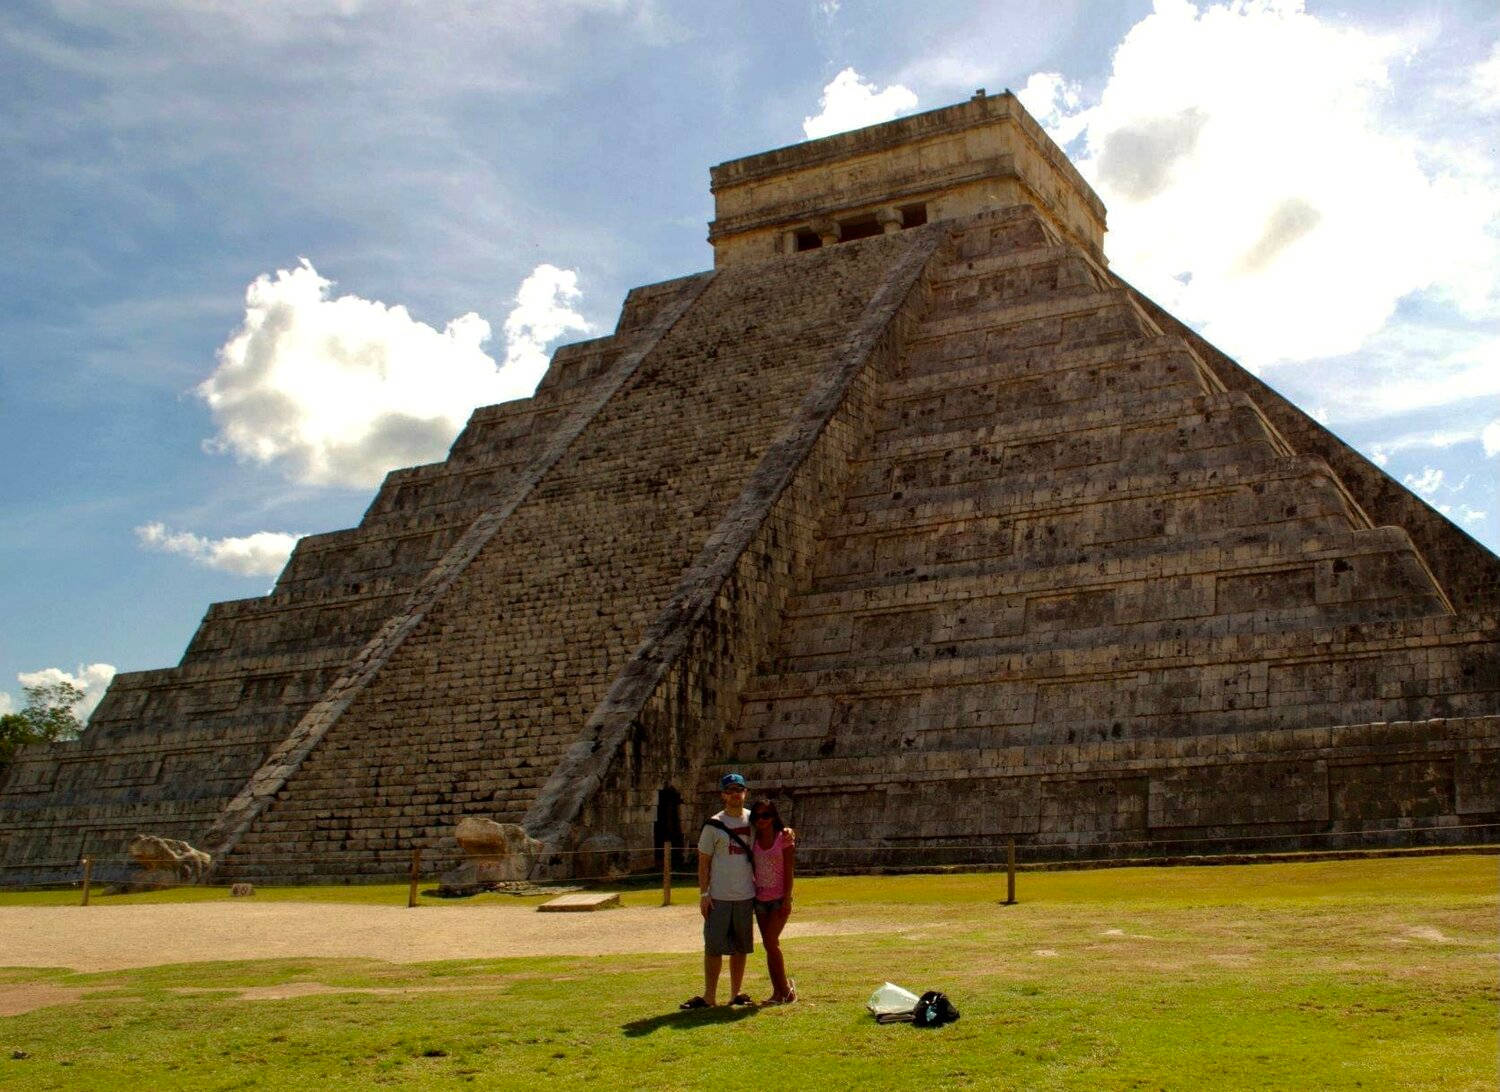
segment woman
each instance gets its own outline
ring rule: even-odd
[[[770,799],[762,798],[752,806],[750,816],[754,834],[753,847],[755,882],[754,912],[762,937],[774,994],[763,1003],[776,1005],[796,1001],[795,983],[787,978],[779,938],[790,915],[794,877],[795,839],[791,831],[786,829],[775,805]]]

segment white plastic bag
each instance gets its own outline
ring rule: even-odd
[[[877,1016],[887,1014],[910,1013],[919,1000],[918,996],[901,987],[889,982],[885,983],[873,993],[867,1003],[867,1007],[871,1013]]]

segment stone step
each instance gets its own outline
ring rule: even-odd
[[[981,384],[990,381],[1009,383],[1065,373],[1117,366],[1164,355],[1190,361],[1200,372],[1205,389],[1224,390],[1223,386],[1201,360],[1185,339],[1177,335],[1143,334],[1136,338],[1013,360],[990,361],[973,358],[942,371],[915,374],[899,373],[887,379],[881,386],[883,400],[905,401],[954,388]]]
[[[1011,306],[1074,295],[1094,293],[1113,287],[1079,251],[1071,247],[1051,246],[999,255],[966,263],[950,263],[931,280],[925,322],[942,322],[984,308],[992,311]]]
[[[1040,325],[1106,310],[1116,310],[1141,317],[1143,332],[1160,333],[1159,329],[1147,319],[1126,290],[1111,286],[1085,292],[1067,293],[1030,300],[1022,300],[975,312],[952,314],[929,314],[924,317],[912,336],[912,348],[921,349],[926,343],[951,339],[958,335],[987,334],[1029,325]],[[1081,343],[1068,348],[1082,348]]]
[[[412,574],[426,571],[475,519],[483,507],[479,503],[414,514],[402,520],[306,537],[298,542],[272,593],[295,596],[351,587],[386,576],[412,580]]]
[[[993,464],[997,455],[1012,447],[1031,449],[1043,441],[1070,448],[1085,444],[1078,454],[1117,459],[1257,438],[1274,445],[1260,412],[1248,396],[1238,392],[1208,392],[1176,385],[1123,395],[1107,403],[1043,403],[1001,410],[989,420],[977,420],[911,433],[879,432],[872,447],[860,455],[859,464],[902,464],[918,458],[982,447],[975,455]],[[1090,440],[1090,433],[1119,438],[1108,441]]]
[[[876,517],[898,523],[910,518],[904,514],[952,510],[972,497],[972,518],[1011,513],[1020,519],[1029,518],[1028,505],[1038,513],[1091,505],[1112,499],[1111,495],[1140,497],[1144,483],[1162,483],[1164,496],[1181,489],[1187,492],[1211,491],[1216,483],[1254,483],[1284,477],[1285,461],[1261,440],[1257,439],[1196,449],[1163,451],[1154,461],[1130,463],[1078,463],[1064,467],[1034,467],[1011,474],[982,474],[983,466],[971,462],[958,468],[971,477],[957,477],[950,469],[947,481],[920,480],[922,471],[945,473],[937,462],[907,464],[899,488],[892,487],[897,471],[868,466],[866,475],[851,486],[842,511],[831,526],[867,527]],[[1322,461],[1311,458],[1304,465],[1316,466],[1347,506],[1352,526],[1366,523]],[[1119,537],[1140,537],[1157,532],[1144,528]],[[1066,537],[1052,531],[1047,537],[1064,545]],[[1095,437],[1103,446],[1114,442],[1105,437]],[[938,518],[921,515],[915,519]]]
[[[816,685],[752,693],[734,737],[732,756],[740,763],[775,759],[816,762],[838,757],[1140,739],[1164,739],[1335,722],[1342,708],[1359,720],[1402,720],[1437,712],[1447,717],[1489,714],[1500,695],[1500,678],[1482,668],[1493,656],[1497,620],[1436,616],[1303,633],[1175,642],[1177,656],[1153,656],[1160,646],[1121,647],[1105,656],[1050,649],[1044,656],[1011,655],[1008,670],[996,660],[982,671],[973,662],[929,664],[917,675],[898,666],[819,673]],[[1445,639],[1434,635],[1436,628],[1457,626]]]
[[[1042,359],[1091,347],[1101,347],[1159,335],[1161,331],[1122,289],[1085,293],[1008,307],[997,313],[965,314],[919,326],[900,363],[899,374],[911,378],[942,373],[981,364],[1005,363],[1018,368],[1043,367]]]
[[[1310,630],[1154,638],[1121,642],[1104,650],[1037,647],[962,659],[947,657],[849,668],[764,674],[753,677],[745,692],[747,704],[781,699],[858,693],[870,695],[983,684],[1001,684],[1023,679],[1040,681],[1191,667],[1202,669],[1244,661],[1297,660],[1339,655],[1350,657],[1435,645],[1438,638],[1446,638],[1445,655],[1453,645],[1495,640],[1500,627],[1495,614],[1440,615],[1324,627]],[[1480,682],[1492,689],[1500,689],[1500,672],[1491,666]]]
[[[913,535],[930,537],[935,555],[951,552],[942,540],[952,538],[959,548],[1008,553],[1020,547],[1061,556],[1070,548],[1083,553],[1099,542],[1122,541],[1165,534],[1194,533],[1203,528],[1202,518],[1224,519],[1225,512],[1203,512],[1199,503],[1213,505],[1215,498],[1279,496],[1307,488],[1328,500],[1303,506],[1289,503],[1276,513],[1277,521],[1342,510],[1347,526],[1366,526],[1325,463],[1315,458],[1275,456],[1257,443],[1179,454],[1146,473],[1133,470],[1118,476],[1099,474],[1088,466],[1050,474],[1030,474],[923,490],[857,496],[825,527],[818,571],[832,574],[871,570],[869,551],[881,540]],[[1053,518],[1067,520],[1103,505],[1122,505],[1149,515],[1149,523],[1111,535],[1089,535],[1072,544],[1046,520]],[[1043,530],[1017,538],[1010,530],[1018,523]],[[826,567],[834,553],[848,553],[848,564]],[[966,543],[970,539],[989,539],[988,546]],[[845,546],[865,550],[864,556]]]
[[[1062,501],[1028,508],[1002,509],[956,521],[911,519],[895,532],[877,526],[852,524],[830,531],[815,564],[812,593],[832,593],[892,585],[919,584],[950,577],[975,576],[1007,581],[1016,569],[1047,569],[1058,566],[1091,566],[1102,571],[1129,570],[1133,558],[1191,548],[1219,551],[1216,543],[1224,540],[1231,549],[1226,567],[1263,558],[1275,548],[1293,552],[1311,540],[1362,527],[1346,507],[1346,498],[1322,468],[1315,466],[1302,475],[1268,474],[1233,483],[1187,481],[1169,491]]]
[[[1015,375],[1000,365],[964,369],[945,376],[951,382],[886,392],[877,433],[879,439],[963,428],[980,428],[1009,421],[1026,421],[1029,414],[1040,411],[1055,416],[1097,413],[1119,405],[1125,399],[1135,402],[1191,397],[1218,391],[1204,380],[1197,361],[1186,353],[1159,346],[1153,353],[1119,354],[1108,363],[1094,363],[1032,375]]]
[[[1266,543],[1248,539],[1234,547],[1197,551],[1190,542],[1069,567],[1019,565],[949,578],[922,579],[805,595],[790,602],[776,663],[787,671],[865,666],[880,663],[998,655],[1043,643],[1052,648],[1088,648],[1149,640],[1318,628],[1358,621],[1444,614],[1451,609],[1404,532],[1389,528],[1322,536],[1299,551],[1292,542],[1254,556]]]
[[[1444,718],[1443,732],[1434,735],[1427,719],[1359,723],[1325,722],[1274,729],[1236,729],[1208,734],[1162,738],[1135,738],[1079,743],[998,744],[939,750],[898,749],[869,755],[829,757],[818,760],[738,760],[734,766],[754,785],[770,792],[853,793],[877,786],[934,784],[961,779],[1012,778],[1055,775],[1060,771],[1101,773],[1111,768],[1128,775],[1161,770],[1163,757],[1191,766],[1252,765],[1260,758],[1275,763],[1279,752],[1309,754],[1332,752],[1331,759],[1355,762],[1377,757],[1420,759],[1426,751],[1447,751],[1470,744],[1492,747],[1500,736],[1500,716],[1477,715]]]
[[[885,616],[868,619],[849,636],[854,647],[844,650],[805,651],[793,646],[772,668],[787,673],[852,670],[937,660],[982,660],[1029,651],[1045,640],[1048,649],[1096,653],[1113,661],[1115,649],[1151,642],[1321,630],[1364,622],[1426,617],[1441,613],[1444,606],[1435,596],[1424,600],[1411,592],[1369,597],[1358,602],[1288,603],[1199,615],[1174,615],[1131,622],[1081,622],[1074,627],[1029,626],[1031,612],[1062,600],[1080,613],[1076,603],[1087,595],[1059,592],[1037,608],[1035,603],[1023,603],[1017,611],[988,617],[981,602],[963,616],[949,617],[939,612],[909,612],[896,618]],[[1102,589],[1094,597],[1107,600],[1116,589]],[[1148,600],[1148,607],[1171,608]],[[832,645],[839,639],[831,634],[825,642]],[[1234,578],[1242,582],[1256,573]]]
[[[1037,266],[1050,266],[1069,259],[1080,258],[1092,273],[1092,268],[1077,247],[1070,244],[1042,240],[1030,246],[966,259],[956,258],[934,268],[929,277],[929,292],[934,295],[955,290],[972,281],[982,281],[996,274],[1026,269]]]
[[[619,893],[603,892],[576,892],[559,896],[536,907],[538,912],[589,912],[613,908],[621,906]]]
[[[789,599],[783,616],[788,627],[805,618],[924,609],[946,604],[1089,589],[1150,581],[1167,581],[1179,586],[1216,575],[1286,570],[1316,564],[1326,601],[1353,600],[1348,587],[1358,582],[1362,587],[1381,575],[1375,570],[1362,575],[1355,560],[1410,555],[1424,591],[1431,592],[1431,584],[1405,532],[1398,528],[1352,529],[1340,528],[1305,534],[1305,527],[1288,528],[1279,536],[1257,526],[1228,533],[1218,529],[1171,535],[1158,540],[1121,542],[1090,551],[1087,557],[1050,557],[1039,559],[1001,555],[916,568],[873,571],[860,583],[822,581]]]
[[[1237,475],[1252,481],[1276,476],[1282,459],[1260,438],[1163,453],[1156,459],[1109,460],[1082,460],[1085,456],[1116,451],[1116,439],[1102,434],[1086,438],[1095,446],[1064,457],[1081,461],[1059,466],[1041,462],[1041,453],[1033,452],[1013,458],[1013,473],[997,468],[988,473],[986,464],[960,451],[945,463],[942,454],[897,465],[867,463],[849,487],[840,520],[862,527],[861,517],[884,511],[928,510],[934,507],[950,507],[965,498],[978,498],[973,514],[991,514],[1009,510],[1024,517],[1027,502],[1035,498],[1042,509],[1097,502],[1098,495],[1089,495],[1091,483],[1121,483],[1118,492],[1130,495],[1140,491],[1126,485],[1148,478],[1166,481],[1167,494],[1180,482],[1187,490]],[[1024,456],[1035,456],[1038,461],[1022,468]],[[1044,491],[1048,485],[1056,489],[1050,496]]]
[[[497,496],[502,494],[513,479],[526,468],[532,456],[530,450],[518,450],[503,457],[495,456],[452,464],[433,464],[439,469],[420,478],[394,482],[389,479],[367,509],[360,528],[370,530],[392,526],[405,527],[411,519],[425,519],[440,522],[452,522],[467,517],[471,519]],[[545,436],[535,439],[536,446],[540,448]]]
[[[1022,205],[977,214],[966,223],[955,241],[953,252],[957,261],[964,262],[1062,244],[1060,234],[1032,208]]]
[[[830,540],[849,535],[882,535],[1022,515],[1040,515],[1104,502],[1145,499],[1176,489],[1191,494],[1216,492],[1289,478],[1321,477],[1333,481],[1331,470],[1318,458],[1273,455],[1260,443],[1176,455],[1161,466],[1116,477],[1094,474],[1087,468],[1060,473],[1018,475],[973,488],[925,491],[928,496],[893,498],[887,495],[859,498],[831,520],[823,535]]]

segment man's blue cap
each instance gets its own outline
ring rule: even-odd
[[[732,788],[747,788],[746,782],[742,775],[738,773],[728,773],[721,778],[720,787],[722,791],[728,790]]]

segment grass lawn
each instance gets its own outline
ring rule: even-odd
[[[675,1004],[699,989],[697,958],[681,955],[486,960],[412,965],[312,959],[182,965],[93,974],[27,969],[0,970],[0,990],[26,984],[57,1003],[0,1020],[0,1087],[28,1088],[550,1087],[1113,1088],[1336,1088],[1494,1089],[1499,984],[1497,857],[1459,856],[1192,868],[1140,868],[1022,874],[1018,906],[1002,907],[1004,876],[987,875],[799,879],[796,916],[804,921],[867,931],[793,939],[785,947],[804,1000],[790,1007],[679,1014]],[[934,1031],[873,1024],[862,1002],[886,978],[912,989],[941,988],[964,1013],[960,1023]],[[389,887],[260,892],[255,898],[307,897],[402,904],[405,888]],[[768,992],[759,954],[751,960],[751,992]],[[426,898],[420,915],[461,912],[453,905]],[[625,901],[650,906],[658,895],[639,889]],[[0,905],[43,900],[42,895],[10,895]],[[179,893],[100,900],[186,898]]]

